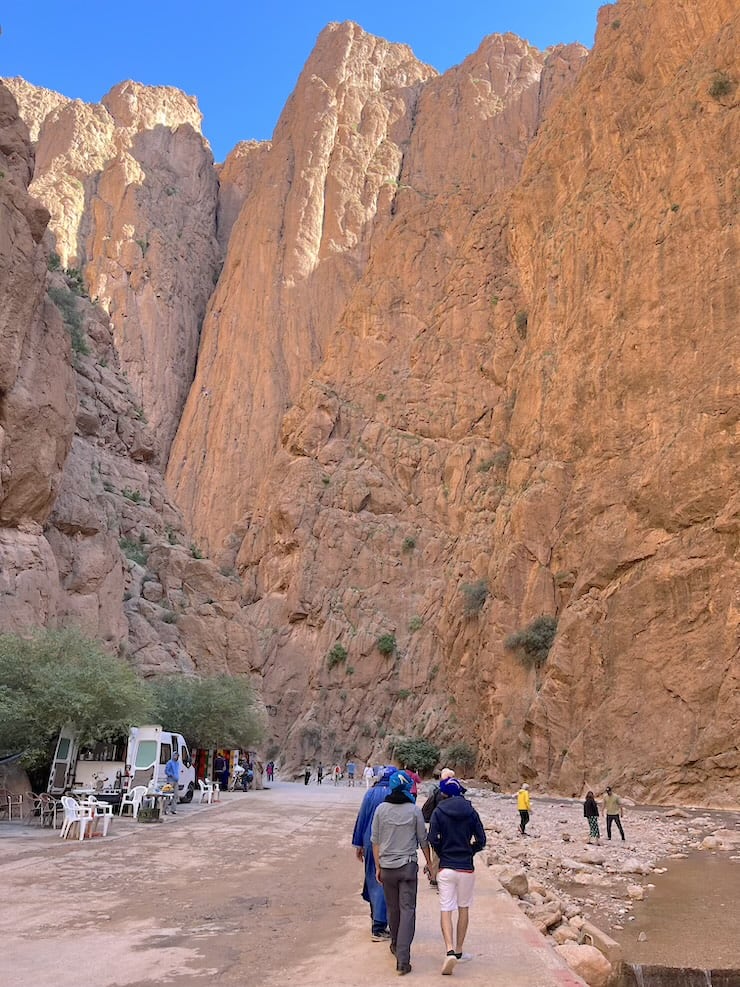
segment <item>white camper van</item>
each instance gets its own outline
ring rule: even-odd
[[[49,793],[58,795],[77,788],[83,788],[98,792],[103,796],[118,795],[118,801],[123,791],[138,785],[149,785],[152,781],[157,788],[165,783],[165,766],[175,751],[180,757],[179,801],[188,802],[192,800],[195,784],[195,770],[184,738],[179,734],[170,732],[157,725],[131,727],[128,738],[122,737],[119,742],[105,741],[81,747],[73,728],[67,727],[61,731],[52,765],[48,789]]]

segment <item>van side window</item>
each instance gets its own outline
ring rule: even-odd
[[[160,764],[166,764],[170,759],[172,755],[171,750],[171,745],[166,743],[162,742],[160,748]]]
[[[186,767],[190,767],[192,762],[189,753],[188,749],[183,743],[181,750],[181,754],[180,759],[182,764]]]

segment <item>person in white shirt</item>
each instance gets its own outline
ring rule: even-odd
[[[365,767],[363,771],[363,776],[365,783],[366,789],[369,789],[371,784],[374,777],[373,769],[369,761]]]

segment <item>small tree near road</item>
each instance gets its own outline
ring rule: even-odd
[[[174,676],[165,677],[152,681],[154,716],[169,730],[181,733],[192,747],[211,749],[222,746],[250,750],[264,735],[264,711],[258,704],[253,689],[245,678],[221,675],[205,678]]]

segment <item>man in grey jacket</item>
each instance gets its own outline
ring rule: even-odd
[[[411,973],[410,948],[414,936],[418,873],[417,848],[421,847],[429,867],[430,855],[424,819],[411,793],[411,778],[399,770],[389,780],[390,793],[378,807],[372,821],[371,839],[378,883],[382,884],[387,906],[388,922],[391,935],[390,950],[396,957],[396,968],[399,975]]]

